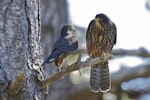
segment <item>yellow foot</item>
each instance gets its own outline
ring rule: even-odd
[[[69,65],[68,64],[66,60],[65,65],[66,70],[67,69]]]
[[[113,55],[109,53],[104,53],[103,51],[101,58],[102,56],[102,60],[105,61],[110,59],[114,56]]]
[[[59,69],[59,73],[63,72],[62,71],[60,66],[58,69]],[[63,77],[65,76],[61,77],[61,80],[65,78]]]
[[[59,72],[61,72],[61,67],[57,68],[59,69]]]
[[[113,56],[113,55],[109,53],[105,53],[104,59],[105,58],[107,60],[111,59]]]
[[[80,62],[81,61],[82,55],[80,52],[77,59],[77,62]]]

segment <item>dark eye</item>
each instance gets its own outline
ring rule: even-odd
[[[75,32],[75,29],[73,29],[73,32]]]
[[[97,20],[101,21],[104,19],[100,18]]]

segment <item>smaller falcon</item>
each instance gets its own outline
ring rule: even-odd
[[[68,56],[78,48],[78,41],[74,34],[75,34],[75,28],[71,25],[66,25],[64,26],[63,26],[61,30],[61,34],[60,36],[53,47],[52,51],[49,57],[44,61],[43,65],[46,63],[50,63],[55,62],[55,64],[59,70],[60,72],[61,70],[61,68],[64,61],[67,56]]]

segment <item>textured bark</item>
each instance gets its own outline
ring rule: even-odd
[[[43,91],[44,90],[40,90],[37,76],[42,68],[40,66],[42,62],[42,55],[40,43],[40,12],[39,14],[40,9],[39,4],[40,6],[40,1],[38,0],[1,0],[0,3],[0,88],[0,100],[32,100],[36,99],[41,100],[45,100],[46,96]]]

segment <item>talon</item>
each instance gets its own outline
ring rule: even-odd
[[[61,67],[57,69],[59,69],[59,72],[63,71],[61,69]]]
[[[92,58],[86,58],[86,61],[88,61]]]
[[[62,73],[61,67],[58,68],[60,73],[61,71]],[[59,79],[63,80],[64,78],[64,76],[63,76]]]
[[[77,61],[78,62],[81,60],[82,56],[82,55],[83,54],[79,53]]]
[[[105,53],[105,59],[107,60],[113,57],[113,55],[109,53]]]
[[[110,59],[114,56],[113,55],[109,53],[105,53],[103,50],[101,57],[103,61],[105,61]]]
[[[104,50],[101,55],[102,62],[103,61],[107,60],[105,59],[105,55]]]

